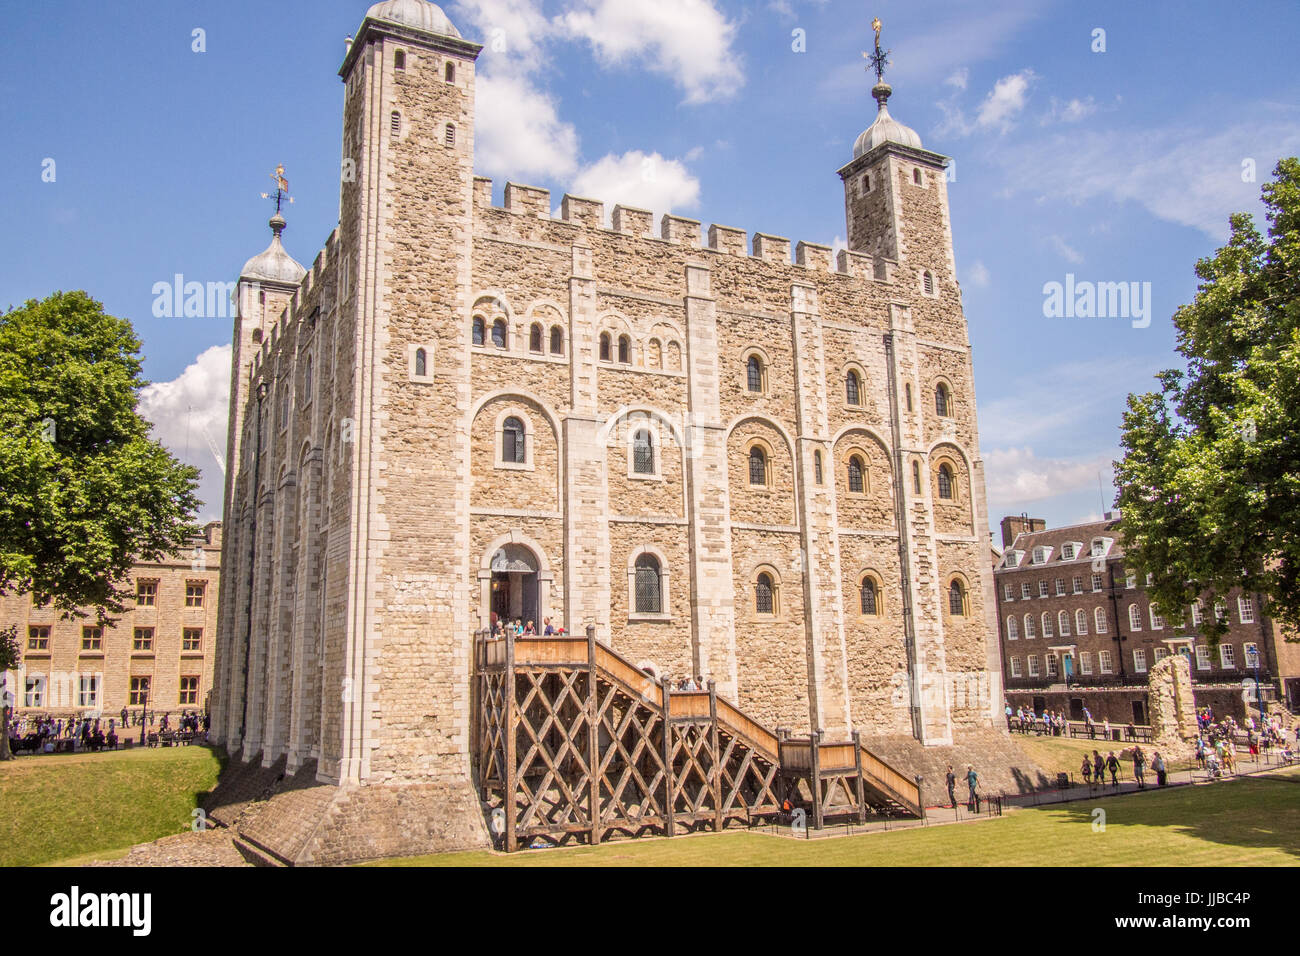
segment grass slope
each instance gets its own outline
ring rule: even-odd
[[[103,851],[117,850],[189,829],[198,796],[214,787],[221,763],[213,749],[191,746],[89,754],[26,757],[0,764],[0,866],[24,866],[107,854]]]
[[[980,822],[815,841],[804,841],[741,832],[628,842],[503,855],[486,852],[457,853],[392,861],[388,865],[449,866],[978,866],[1246,866],[1295,866],[1300,860],[1300,774],[1238,779],[1206,786],[1186,787],[1023,810]],[[1105,830],[1094,830],[1093,808],[1105,810]]]

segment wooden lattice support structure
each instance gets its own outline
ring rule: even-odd
[[[706,828],[719,831],[731,824],[749,825],[779,816],[784,797],[798,794],[801,778],[808,784],[817,828],[826,816],[866,815],[868,788],[864,787],[864,754],[856,737],[849,744],[822,744],[778,738],[709,687],[707,691],[674,692],[596,640],[594,627],[583,637],[494,638],[480,631],[475,640],[473,759],[475,778],[492,830],[510,851],[540,840],[555,845],[578,841],[595,844],[615,836],[668,835]]]

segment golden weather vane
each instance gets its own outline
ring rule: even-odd
[[[286,201],[290,203],[294,202],[293,198],[288,195],[290,185],[284,175],[284,164],[278,164],[274,173],[270,177],[276,182],[276,189],[274,194],[263,192],[260,198],[267,199],[275,198],[278,214],[280,212],[282,202]]]
[[[885,67],[889,65],[888,56],[890,51],[881,49],[880,38],[882,24],[879,18],[874,17],[871,24],[875,37],[874,53],[863,52],[862,56],[870,61],[870,68],[874,68],[878,82],[883,82],[883,75]]]

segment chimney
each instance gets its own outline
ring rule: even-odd
[[[1024,514],[1016,516],[1005,516],[1001,522],[1001,532],[1004,549],[1010,547],[1018,534],[1038,532],[1046,530],[1046,524],[1045,519],[1031,518]]]

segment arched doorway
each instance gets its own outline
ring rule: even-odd
[[[526,623],[530,621],[538,624],[541,607],[538,558],[524,545],[511,543],[501,546],[491,557],[489,567],[491,574],[491,597],[490,612],[500,621],[519,619]]]

